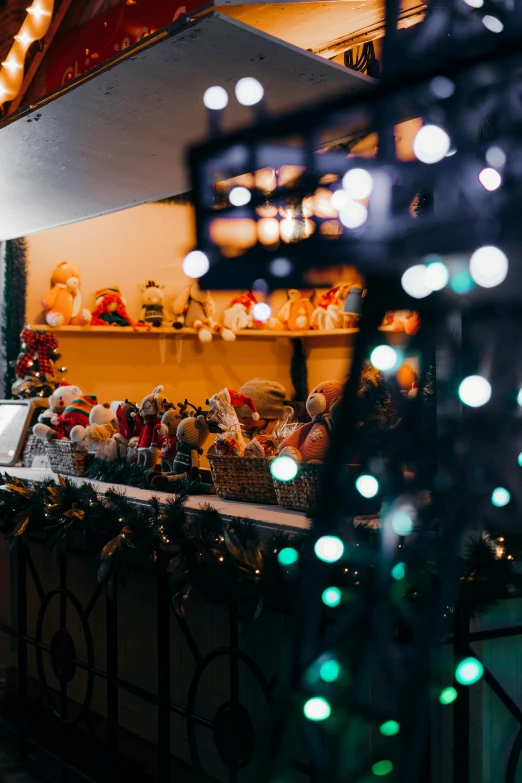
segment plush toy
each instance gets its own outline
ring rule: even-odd
[[[140,407],[140,413],[143,423],[143,428],[139,436],[137,445],[138,451],[138,464],[147,467],[154,467],[159,457],[159,451],[156,431],[160,426],[160,419],[159,414],[163,411],[166,404],[168,404],[166,397],[162,394],[164,386],[157,386],[150,394],[143,398]]]
[[[233,299],[229,308],[224,311],[223,316],[223,323],[225,328],[230,330],[234,333],[243,329],[249,329],[254,326],[253,309],[254,305],[258,303],[257,297],[250,290],[247,294],[243,294]]]
[[[252,412],[251,416],[254,421],[258,421],[260,417],[252,398],[233,390],[225,388],[205,401],[210,408],[210,412],[207,417],[207,421],[216,422],[223,432],[215,438],[214,451],[221,456],[242,456],[245,449],[245,444],[236,408],[247,406]]]
[[[166,489],[174,483],[187,478],[194,480],[199,479],[199,458],[203,451],[202,447],[209,435],[209,428],[204,416],[200,415],[196,417],[190,415],[182,420],[177,427],[176,436],[178,440],[176,455],[172,465],[172,472],[159,474],[152,478],[152,485],[157,488]],[[215,491],[213,486],[197,481],[197,493],[213,494]]]
[[[116,411],[117,429],[113,436],[108,439],[102,448],[98,450],[97,454],[98,458],[109,460],[116,460],[127,459],[128,461],[137,461],[137,447],[134,460],[130,460],[128,452],[129,442],[133,439],[137,443],[140,434],[143,428],[141,420],[138,414],[138,406],[131,402],[125,399],[124,403],[118,405]]]
[[[64,261],[57,265],[52,274],[51,281],[51,289],[41,302],[46,312],[46,322],[53,327],[65,325],[88,325],[91,321],[91,313],[86,309],[82,308],[82,299],[80,289],[80,273],[77,268]]]
[[[89,415],[89,423],[86,427],[78,424],[73,427],[70,432],[70,439],[75,443],[81,444],[92,452],[98,453],[105,445],[107,441],[115,435],[118,430],[118,421],[115,413],[110,407],[109,403],[93,405]]]
[[[383,327],[391,331],[398,332],[404,332],[409,336],[416,334],[420,327],[421,321],[419,314],[414,311],[391,311],[385,314],[382,326]]]
[[[290,289],[288,292],[288,300],[279,311],[276,317],[269,319],[268,325],[271,330],[287,329],[291,331],[308,331],[311,327],[311,321],[314,310],[311,300],[314,291],[300,291],[296,289]]]
[[[343,303],[347,296],[352,284],[338,284],[318,298],[316,307],[311,316],[311,328],[323,331],[338,329],[343,327],[344,320],[343,313]]]
[[[21,343],[21,349],[14,366],[16,379],[11,388],[12,397],[20,399],[41,398],[50,396],[60,381],[66,368],[57,369],[54,364],[61,358],[58,352],[58,341],[54,335],[45,332],[24,327],[20,335]]]
[[[185,326],[196,329],[200,341],[205,343],[211,341],[214,334],[218,334],[226,341],[235,341],[235,334],[231,329],[220,325],[215,319],[215,303],[209,291],[202,291],[196,281],[190,287],[185,289],[176,296],[172,303],[173,325],[174,329],[180,329]]]
[[[365,292],[362,285],[354,284],[349,289],[343,304],[343,328],[354,328],[358,327],[362,311],[362,303]]]
[[[139,323],[155,327],[161,327],[164,319],[164,285],[158,285],[153,281],[149,280],[146,285],[141,285],[140,289],[142,293],[142,305]]]
[[[307,462],[323,462],[328,446],[331,427],[331,411],[342,394],[343,383],[333,380],[317,385],[309,394],[306,405],[308,414],[312,417],[312,421],[299,427],[288,437],[281,442],[279,449],[279,454],[291,456],[298,461]]]
[[[156,430],[152,441],[160,448],[160,463],[162,472],[172,472],[178,443],[177,432],[178,427],[182,419],[182,414],[181,405],[177,407],[173,406],[167,410],[163,414],[160,425]]]
[[[69,439],[71,428],[77,424],[87,425],[91,408],[96,404],[96,397],[88,395],[83,395],[79,387],[70,385],[62,381],[58,387],[49,398],[49,410],[40,415],[38,423],[33,426],[33,433],[42,440],[63,439]]]
[[[127,310],[125,302],[118,287],[111,287],[97,291],[95,295],[95,308],[92,313],[92,326],[106,326],[111,325],[124,327],[129,325],[135,332],[139,328],[133,322]],[[149,329],[151,325],[147,325]]]

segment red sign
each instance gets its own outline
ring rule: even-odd
[[[160,28],[189,13],[203,4],[202,0],[137,0],[132,4],[123,1],[116,6],[98,15],[82,26],[72,30],[54,40],[46,60],[46,92],[55,89],[91,69]]]

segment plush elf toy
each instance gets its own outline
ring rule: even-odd
[[[158,453],[158,446],[156,436],[157,429],[161,426],[160,423],[159,413],[163,411],[164,407],[167,402],[166,398],[162,393],[164,387],[160,385],[154,389],[152,393],[148,395],[142,400],[140,408],[143,424],[143,428],[139,436],[138,445],[138,464],[147,467],[153,467],[157,459]]]
[[[118,287],[111,287],[97,291],[95,295],[95,308],[92,313],[92,319],[91,324],[94,326],[105,326],[109,325],[120,326],[130,326],[136,331],[137,327],[133,322],[128,313],[125,302]]]

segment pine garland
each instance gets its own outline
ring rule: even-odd
[[[27,280],[27,244],[24,238],[6,242],[4,278],[4,307],[2,327],[3,355],[5,359],[5,365],[3,382],[5,397],[11,397],[11,386],[15,379],[14,365],[20,350],[20,333],[25,323]]]
[[[71,480],[58,476],[58,484],[51,481],[31,484],[5,474],[0,492],[0,530],[14,548],[29,536],[44,539],[49,546],[63,553],[73,536],[83,535],[85,545],[98,559],[98,581],[103,584],[114,576],[125,583],[131,570],[134,553],[143,552],[152,564],[168,571],[173,609],[183,616],[189,595],[195,590],[213,602],[237,601],[243,626],[258,616],[264,606],[290,611],[299,566],[281,566],[278,559],[280,550],[289,546],[301,552],[306,536],[279,531],[261,542],[256,524],[247,519],[226,520],[211,506],[202,506],[197,513],[187,511],[188,486],[162,503],[155,496],[146,503],[136,503],[118,490],[110,490],[101,497],[92,484],[75,485]],[[522,576],[517,571],[517,564],[522,556],[522,535],[492,536],[486,532],[470,541],[461,561],[461,597],[472,615],[482,615],[500,599],[522,589]],[[407,562],[404,579],[396,582],[397,595],[407,598],[414,610],[422,613],[425,600],[437,586],[445,567],[445,553],[438,550],[438,539],[424,536],[421,544],[402,555]],[[372,572],[380,540],[380,530],[358,525],[355,531],[359,555],[357,570],[348,569],[342,561],[330,567],[329,584],[340,588],[344,601],[351,600],[363,579],[375,579]],[[396,621],[400,640],[402,614],[398,611]]]

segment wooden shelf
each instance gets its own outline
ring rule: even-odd
[[[45,324],[32,324],[28,327],[33,330],[37,330],[59,334],[94,335],[140,336],[153,337],[158,335],[183,338],[189,338],[198,335],[194,328],[185,328],[177,330],[169,326],[153,328],[149,331],[141,328],[136,332],[129,327],[107,326],[74,326],[52,327]],[[311,331],[265,330],[261,329],[241,330],[236,333],[237,338],[307,338],[341,337],[358,333],[358,328],[349,328],[321,331]],[[380,330],[398,337],[404,337],[404,332],[394,332],[387,327],[381,327]]]

